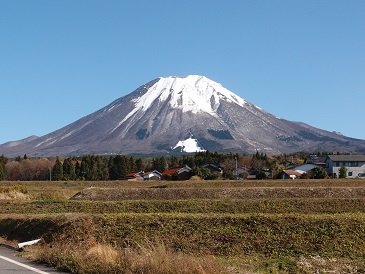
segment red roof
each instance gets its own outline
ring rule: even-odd
[[[134,177],[143,176],[144,172],[142,171],[138,172],[135,172],[127,174],[127,177],[132,177],[133,178]]]
[[[174,167],[176,168],[171,168],[164,171],[163,174],[164,175],[173,175],[180,169],[182,168],[180,167]]]

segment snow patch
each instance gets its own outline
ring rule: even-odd
[[[194,138],[190,137],[189,138],[183,141],[180,141],[172,148],[173,150],[179,148],[181,149],[181,152],[193,153],[194,152],[203,152],[207,151],[205,150],[199,146],[197,139],[192,139]]]
[[[110,112],[114,107],[115,109],[115,105],[111,106],[108,110],[107,108],[107,112]]]
[[[44,144],[51,145],[57,141],[58,140],[53,137],[49,138],[48,138],[44,141],[43,141],[35,146],[33,147],[36,148]]]
[[[71,131],[60,138],[60,140],[62,140],[70,136],[77,131],[75,130],[73,130]]]
[[[60,141],[70,136],[75,133],[80,131],[85,127],[93,122],[93,120],[90,120],[88,121],[84,124],[78,128],[71,131],[64,135],[60,137],[59,141]]]

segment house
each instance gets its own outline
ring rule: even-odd
[[[301,177],[303,173],[300,172],[295,170],[284,170],[279,174],[281,175],[279,175],[281,179],[293,179],[293,180],[297,178],[300,178]]]
[[[191,178],[192,174],[192,170],[189,166],[185,165],[184,167],[177,167],[168,169],[164,171],[162,175],[164,179],[169,180],[187,180]]]
[[[154,180],[161,180],[162,176],[162,175],[159,171],[155,170],[154,171],[145,173],[144,171],[141,171],[137,173],[131,173],[127,174],[127,180],[130,181],[137,181]]]
[[[316,165],[316,166],[325,168],[326,166],[326,158],[328,157],[324,156],[311,155],[305,160],[305,164],[311,164]]]
[[[149,172],[144,174],[143,179],[146,180],[161,180],[162,176],[162,175],[159,171],[155,170],[151,172]]]
[[[130,181],[142,181],[144,180],[143,175],[144,177],[144,171],[141,171],[137,173],[131,173],[127,174],[127,180]]]
[[[222,175],[223,173],[223,169],[220,167],[216,165],[212,164],[205,164],[200,167],[204,168],[209,169],[211,173],[216,173]]]
[[[246,179],[256,179],[256,175],[251,175],[251,177],[248,176],[250,176],[248,168],[245,167],[247,166],[242,166],[244,167],[236,167],[238,168],[234,170],[234,174],[237,180],[239,178]],[[255,177],[252,177],[253,176]]]
[[[306,161],[306,163],[302,165],[294,167],[290,169],[283,170],[279,175],[279,178],[284,179],[294,179],[302,177],[303,174],[309,174],[316,168],[321,167],[324,165],[320,162],[316,162],[319,163],[318,165],[313,163],[307,163],[311,161]]]
[[[307,173],[313,170],[314,169],[320,167],[315,164],[305,164],[298,166],[290,170],[294,170],[302,174]]]
[[[341,167],[346,167],[346,178],[365,178],[365,155],[328,155],[326,159],[326,166],[327,172],[331,177],[338,178],[339,176],[339,172]]]
[[[210,174],[207,178],[210,179],[216,179],[222,177],[223,173],[223,168],[220,167],[216,165],[212,164],[205,164],[199,167],[209,170]]]

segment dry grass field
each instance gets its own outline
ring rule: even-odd
[[[41,237],[41,244],[26,248],[23,254],[34,260],[47,263],[73,273],[363,273],[365,269],[365,180],[314,180],[268,181],[197,181],[175,182],[128,182],[124,181],[100,182],[0,182],[0,241],[12,244]]]

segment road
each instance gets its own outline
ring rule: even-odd
[[[42,265],[35,264],[23,258],[16,256],[17,251],[3,245],[0,245],[0,274],[14,274],[12,273],[20,274],[36,274],[34,273],[43,274],[48,274],[46,273],[55,274],[60,274],[65,272],[60,272],[52,268]]]

